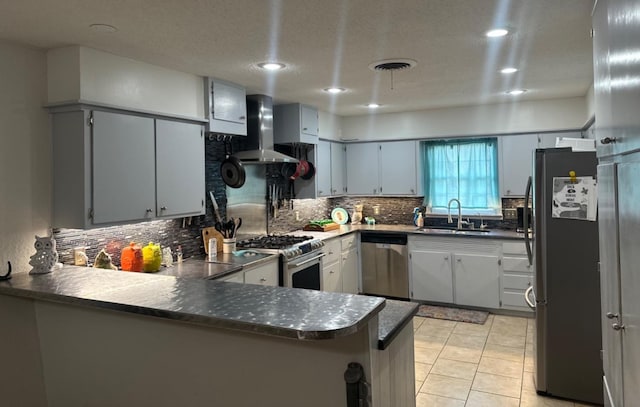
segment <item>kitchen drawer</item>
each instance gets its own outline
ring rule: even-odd
[[[322,261],[324,265],[332,264],[340,260],[341,250],[341,243],[340,239],[334,239],[327,241],[326,240],[323,248],[323,252],[325,256]]]
[[[519,289],[526,290],[533,282],[533,276],[527,275],[517,275],[505,273],[503,277],[503,289]]]
[[[503,269],[506,271],[516,271],[526,273],[533,273],[533,267],[529,263],[527,257],[514,257],[504,256],[503,259]]]
[[[346,236],[342,238],[341,243],[341,250],[344,252],[349,250],[354,247],[357,243],[356,239],[357,237],[358,236],[354,233],[351,234]]]
[[[245,269],[244,278],[244,282],[247,284],[256,284],[270,286],[278,286],[278,277],[279,273],[277,260],[263,265],[248,269]]]
[[[522,242],[503,242],[503,253],[527,255],[526,248],[523,240]]]
[[[532,311],[528,306],[525,300],[524,291],[504,291],[502,297],[502,305],[508,307],[517,307]]]

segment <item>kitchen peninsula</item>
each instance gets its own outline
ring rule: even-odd
[[[33,276],[19,272],[10,281],[0,283],[0,322],[3,332],[10,332],[8,339],[13,352],[34,363],[37,374],[32,378],[33,386],[41,385],[47,390],[44,406],[91,406],[134,405],[140,406],[209,405],[347,406],[344,373],[349,362],[360,362],[370,385],[373,406],[414,405],[413,370],[413,331],[410,322],[416,305],[391,304],[385,324],[379,322],[386,304],[383,298],[162,276],[66,266],[47,275]],[[379,350],[379,323],[386,338],[394,337],[385,350]]]

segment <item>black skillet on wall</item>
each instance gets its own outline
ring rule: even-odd
[[[231,149],[230,142],[225,141],[225,153],[226,157],[220,167],[222,178],[226,185],[233,188],[239,188],[244,185],[246,177],[245,169],[241,161],[237,158],[231,155]]]

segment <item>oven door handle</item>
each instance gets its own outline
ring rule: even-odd
[[[319,259],[325,256],[325,253],[324,253],[319,254],[319,255],[301,262],[300,263],[290,264],[289,263],[288,268],[295,268],[314,261]]]

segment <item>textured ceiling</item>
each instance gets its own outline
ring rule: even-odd
[[[217,77],[244,85],[249,93],[264,93],[273,96],[276,102],[302,102],[342,115],[368,114],[366,103],[374,101],[384,105],[378,112],[394,112],[511,101],[504,91],[517,86],[529,89],[519,100],[584,96],[592,82],[591,10],[594,0],[213,0],[0,0],[0,38],[45,48],[73,45],[82,45],[162,66],[200,75]],[[391,73],[371,71],[368,67],[374,60],[409,57],[418,63],[414,69],[395,72],[391,89]],[[287,64],[287,69],[276,74],[268,74],[256,68],[255,63],[276,59]],[[513,32],[504,38],[486,39],[482,33],[495,26],[507,26]],[[94,33],[88,26],[94,23],[110,24],[119,28],[115,34]],[[333,97],[321,89],[334,85],[347,88],[348,92]],[[500,74],[498,69],[511,64],[521,70],[510,77]]]

